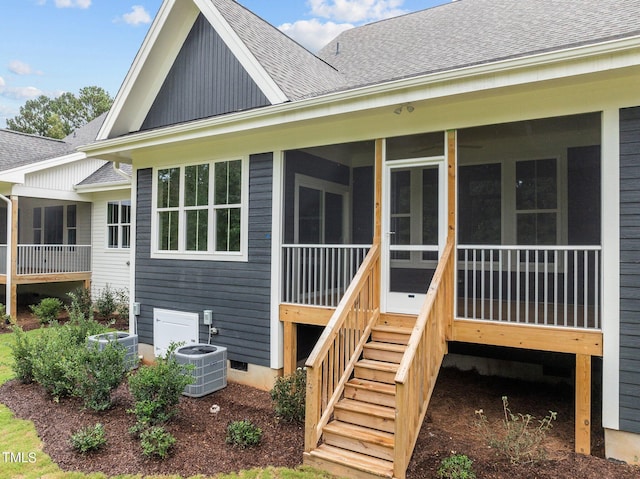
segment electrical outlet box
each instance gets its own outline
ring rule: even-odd
[[[141,304],[138,302],[133,302],[132,307],[133,314],[136,316],[139,316],[140,314]]]
[[[203,319],[205,325],[211,325],[213,320],[213,314],[212,310],[204,310]]]

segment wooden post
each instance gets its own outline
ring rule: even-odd
[[[296,371],[297,363],[297,324],[293,322],[287,321],[284,324],[284,333],[283,337],[284,345],[284,374],[287,375],[291,374]]]
[[[11,287],[10,298],[7,298],[11,306],[11,315],[13,319],[17,319],[17,270],[18,242],[19,238],[18,231],[18,207],[19,205],[18,196],[11,196],[12,219],[10,239],[10,242],[8,246],[12,250],[11,255],[11,262],[9,274],[11,275]]]
[[[384,143],[382,139],[377,139],[375,142],[375,153],[374,176],[374,232],[373,245],[380,245],[381,241],[382,229],[382,183],[383,161],[383,151]]]
[[[576,354],[576,361],[575,384],[575,449],[576,453],[590,455],[591,406],[591,356],[584,354]]]
[[[446,135],[447,139],[447,239],[455,240],[457,218],[456,220],[456,182],[457,160],[457,130],[448,130]],[[449,292],[445,299],[448,303],[446,310],[448,315],[445,328],[445,336],[449,341],[453,336],[453,321],[455,313],[455,281],[456,269],[454,265],[450,271],[448,277],[443,280],[447,282],[447,289]],[[445,355],[447,352],[447,344],[445,344]],[[456,257],[456,252],[454,251],[452,256]],[[456,264],[454,259],[453,264]]]

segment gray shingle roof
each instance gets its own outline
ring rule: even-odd
[[[392,80],[525,56],[583,45],[594,44],[613,39],[640,35],[640,0],[457,0],[437,7],[359,27],[343,32],[319,52],[319,57],[331,64],[348,78],[349,87],[380,83]]]
[[[120,183],[124,183],[127,181],[123,177],[114,171],[112,162],[108,162],[78,184],[78,186],[84,186],[101,184]],[[131,165],[127,164],[120,164],[120,169],[131,176],[132,170]]]
[[[6,171],[15,168],[32,164],[40,161],[65,155],[73,152],[74,148],[69,144],[63,141],[26,134],[5,129],[0,129],[0,171]]]
[[[333,90],[346,86],[344,77],[331,66],[307,50],[277,29],[238,3],[232,0],[212,0],[215,6],[269,75],[290,100],[295,100]]]

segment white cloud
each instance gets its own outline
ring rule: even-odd
[[[77,8],[86,9],[91,6],[92,0],[55,0],[55,6],[58,8]],[[45,4],[42,1],[41,4]]]
[[[18,100],[26,100],[35,98],[43,94],[42,90],[35,87],[27,86],[29,87],[7,87],[3,80],[0,84],[0,95],[7,98]]]
[[[400,8],[405,0],[308,0],[312,15],[334,20],[340,22],[358,22],[373,21],[400,15],[408,12]]]
[[[44,73],[35,70],[28,64],[18,60],[14,60],[10,62],[8,67],[11,72],[20,75],[29,75],[34,74],[41,75]]]
[[[310,20],[301,20],[294,23],[287,23],[283,24],[278,27],[281,31],[311,51],[316,52],[319,50],[340,33],[353,27],[354,25],[347,23],[338,24],[333,22],[329,22],[323,23],[314,18]]]
[[[136,26],[142,24],[148,24],[152,21],[150,14],[146,11],[144,7],[139,5],[133,5],[131,12],[122,15],[122,17],[118,19],[130,25]]]
[[[1,89],[6,85],[5,81],[1,76],[0,79],[0,92],[2,91]]]

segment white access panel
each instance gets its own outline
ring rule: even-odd
[[[154,334],[154,352],[156,357],[165,355],[171,343],[180,343],[184,346],[198,343],[199,327],[199,317],[198,313],[192,313],[153,308]]]

